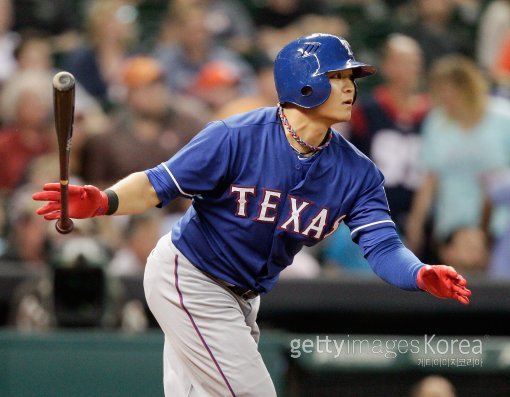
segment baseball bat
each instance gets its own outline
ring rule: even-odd
[[[69,175],[69,161],[73,129],[75,96],[75,79],[73,75],[67,72],[63,71],[56,74],[53,79],[53,91],[54,113],[55,125],[58,144],[60,176],[61,200],[61,211],[60,216],[55,225],[57,231],[62,234],[70,233],[73,229],[73,222],[69,217],[68,195]]]

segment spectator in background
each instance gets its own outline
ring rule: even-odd
[[[5,126],[0,132],[0,155],[2,171],[0,175],[0,190],[11,190],[18,186],[22,181],[28,165],[36,157],[50,151],[56,144],[53,126],[52,109],[52,94],[51,87],[52,75],[42,71],[29,71],[17,73],[3,88],[0,99],[2,121]]]
[[[510,99],[510,30],[507,34],[493,65],[490,72],[492,77],[494,81],[495,88],[494,90],[496,95],[499,95],[504,97]]]
[[[314,32],[323,31],[327,33],[344,37],[349,37],[350,28],[347,22],[341,16],[332,14],[332,10],[329,14],[319,14],[320,8],[309,12],[301,14],[291,23],[284,28],[280,27],[260,26],[257,31],[257,46],[262,51],[271,59],[275,58],[280,48],[295,37],[301,35],[313,34]]]
[[[456,397],[456,393],[454,388],[452,384],[449,380],[442,376],[436,375],[431,375],[424,378],[413,387],[410,393],[409,397]]]
[[[499,206],[510,208],[510,169],[508,168],[483,175],[482,182],[486,199],[486,221],[483,228],[486,228],[488,223],[495,208]],[[488,269],[488,276],[495,280],[510,280],[510,221],[508,221],[503,234],[498,238],[494,240],[490,253],[490,257]]]
[[[81,173],[81,152],[83,144],[89,135],[96,135],[104,132],[108,125],[108,121],[99,104],[83,87],[78,81],[75,87],[75,109],[73,130],[72,155],[70,158],[70,167],[72,175]],[[53,60],[53,49],[51,40],[42,33],[35,31],[24,31],[16,49],[15,54],[17,61],[17,73],[28,70],[37,71],[41,73],[46,73],[49,78],[58,72],[54,69]],[[51,96],[51,80],[48,80],[46,90],[49,90]]]
[[[322,15],[313,13],[303,15],[292,24],[287,27],[288,35],[293,36],[301,34],[304,35],[308,35],[318,31],[323,31],[337,36],[348,37],[349,35],[350,28],[348,24],[341,16],[335,15]]]
[[[125,62],[120,74],[122,83],[125,87],[127,92],[124,104],[111,116],[114,124],[109,132],[92,136],[85,144],[82,161],[82,175],[85,181],[102,186],[111,184],[134,170],[146,167],[155,162],[163,161],[173,154],[193,136],[203,121],[199,113],[192,117],[183,111],[178,99],[172,99],[164,84],[164,71],[162,65],[152,57],[137,56],[129,59]],[[131,151],[132,146],[138,148],[135,156]]]
[[[256,30],[251,15],[248,11],[243,3],[237,0],[193,0],[200,2],[206,6],[208,10],[205,23],[214,41],[218,44],[229,48],[234,51],[244,55],[249,55],[254,46]],[[175,0],[188,4],[191,0]]]
[[[28,164],[23,180],[23,184],[15,189],[6,190],[0,197],[0,225],[1,229],[0,256],[0,267],[3,261],[15,262],[17,266],[21,267],[30,272],[40,271],[45,266],[51,244],[48,232],[48,225],[39,222],[33,215],[34,208],[30,200],[30,195],[38,184],[48,176],[58,178],[58,158],[49,154],[36,157]]]
[[[0,257],[1,260],[17,262],[24,268],[30,271],[39,272],[46,266],[51,245],[50,238],[48,232],[48,224],[41,221],[35,213],[36,208],[31,201],[31,192],[23,192],[15,196],[15,200],[10,200],[7,206],[8,229],[9,231],[6,243],[5,252]]]
[[[510,33],[510,0],[497,0],[489,2],[486,9],[483,11],[479,21],[478,35],[476,43],[476,60],[478,64],[486,72],[491,72],[494,68],[498,55],[501,51],[504,41]]]
[[[469,276],[478,276],[487,272],[489,252],[487,237],[482,228],[476,227],[460,227],[455,230],[438,244],[438,256],[441,263],[447,263],[458,271]]]
[[[423,240],[424,225],[430,210],[434,208],[434,234],[437,241],[443,241],[460,227],[481,227],[483,197],[480,182],[482,175],[510,165],[510,108],[507,102],[500,99],[490,98],[488,94],[488,85],[481,72],[472,60],[464,57],[451,55],[438,60],[433,67],[430,76],[430,86],[436,107],[427,117],[423,127],[423,143],[421,159],[426,172],[425,178],[414,199],[407,226],[406,241],[409,247],[419,253]],[[495,236],[499,236],[505,221],[504,214],[497,210],[494,214],[491,230]]]
[[[44,37],[49,38],[54,52],[57,54],[70,51],[78,47],[82,42],[82,38],[79,31],[82,27],[81,11],[83,3],[90,1],[48,0],[17,0],[12,2],[14,10],[14,30],[22,35],[27,30],[38,32]]]
[[[259,27],[257,35],[257,44],[260,50],[268,56],[271,60],[275,58],[280,48],[288,42],[292,40],[297,36],[302,36],[315,33],[319,31],[343,37],[349,37],[349,33],[350,29],[348,24],[341,16],[335,15],[323,15],[316,13],[318,10],[313,13],[307,13],[297,17],[295,21],[284,28],[274,28],[266,26]]]
[[[428,97],[420,91],[423,78],[423,63],[422,52],[417,42],[412,38],[399,34],[394,34],[389,37],[381,51],[381,57],[379,70],[385,82],[375,88],[371,97],[357,103],[354,107],[351,120],[351,142],[365,154],[373,160],[385,176],[385,188],[390,209],[398,231],[403,234],[414,193],[422,181],[419,159],[421,141],[420,130],[423,121],[430,107]]]
[[[189,90],[190,94],[204,102],[207,107],[212,118],[217,119],[216,115],[220,109],[242,96],[240,84],[241,82],[241,72],[234,63],[223,61],[211,61],[203,66],[200,70],[194,82]]]
[[[273,70],[273,62],[264,53],[260,53],[257,57],[254,58],[252,64],[254,67],[256,74],[255,86],[256,88],[254,95],[241,95],[218,109],[213,118],[218,119],[222,119],[236,114],[246,112],[261,107],[272,106],[278,102],[277,96],[274,83]]]
[[[18,34],[11,30],[13,22],[13,7],[12,0],[0,0],[0,63],[2,66],[0,69],[0,86],[9,78],[16,68],[16,61],[14,55],[14,51],[17,45],[19,39]]]
[[[307,0],[265,0],[258,3],[254,11],[254,16],[255,24],[259,27],[271,27],[277,29],[284,28],[297,21],[297,19],[306,14],[317,12],[318,3]]]
[[[77,13],[73,9],[72,3],[67,0],[17,0],[13,2],[15,14],[15,31],[21,31],[28,27],[35,30],[42,32],[47,35],[56,37],[73,31],[79,24]]]
[[[456,13],[456,3],[452,0],[414,0],[410,3],[413,7],[413,12],[410,12],[411,18],[403,22],[401,28],[399,29],[402,33],[414,38],[419,44],[422,49],[424,55],[425,67],[427,71],[435,60],[447,54],[459,53],[469,56],[473,56],[474,50],[472,46],[473,41],[470,36],[469,31],[461,22],[455,19]]]
[[[88,8],[86,25],[88,36],[87,42],[80,47],[66,55],[62,62],[62,67],[74,75],[87,92],[99,101],[106,110],[110,110],[122,94],[120,77],[123,64],[128,55],[133,51],[137,43],[138,38],[137,9],[127,1],[121,0],[93,0]]]
[[[146,262],[148,257],[154,246],[163,234],[161,229],[162,225],[161,217],[159,213],[151,212],[144,214],[131,216],[123,234],[122,245],[117,251],[108,265],[108,269],[111,275],[118,277],[121,276],[136,276],[143,277]]]
[[[177,2],[169,11],[168,15],[162,26],[161,39],[156,46],[154,56],[164,65],[167,86],[170,91],[188,95],[198,75],[204,66],[210,62],[215,61],[226,62],[233,65],[239,70],[240,75],[239,88],[244,95],[253,92],[254,77],[252,69],[239,55],[225,47],[217,45],[213,42],[211,34],[206,24],[208,9],[199,3],[189,3]]]
[[[17,70],[34,70],[51,71],[53,68],[53,50],[50,40],[45,35],[40,32],[30,30],[22,33],[19,41],[14,53],[17,64]]]
[[[82,177],[83,161],[83,152],[86,142],[93,137],[103,134],[111,127],[111,119],[102,109],[100,104],[91,96],[87,93],[79,83],[76,83],[75,90],[75,108],[73,130],[73,134],[71,155],[69,160],[70,164],[70,171],[72,175]]]

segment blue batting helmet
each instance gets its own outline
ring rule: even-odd
[[[331,87],[327,72],[339,71],[353,69],[353,78],[365,77],[375,73],[376,67],[356,61],[349,43],[342,37],[318,33],[300,38],[287,44],[278,54],[275,60],[274,71],[276,89],[280,104],[292,103],[305,108],[310,108],[320,106],[330,97]]]

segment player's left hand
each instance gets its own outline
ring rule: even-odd
[[[466,279],[456,272],[454,268],[450,266],[440,265],[426,265],[419,270],[417,277],[417,284],[419,288],[426,291],[439,298],[448,298],[455,299],[464,304],[469,304],[469,298],[471,295],[471,291],[466,288],[467,283]]]

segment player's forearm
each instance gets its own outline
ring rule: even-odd
[[[370,265],[376,274],[384,280],[393,285],[406,290],[419,290],[416,282],[419,269],[425,265],[410,251],[404,246],[395,231],[394,235],[389,233],[389,237],[374,247],[366,257]]]
[[[144,172],[136,172],[119,181],[108,189],[115,192],[118,198],[118,206],[113,215],[124,215],[141,213],[155,206],[160,202],[152,185]]]

